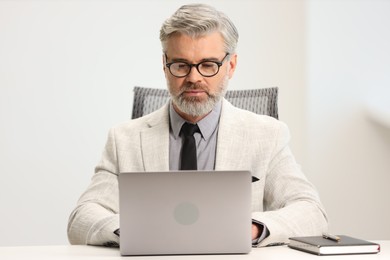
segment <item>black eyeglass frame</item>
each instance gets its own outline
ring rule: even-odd
[[[226,53],[226,54],[223,59],[219,62],[217,61],[205,60],[197,64],[192,64],[182,61],[176,61],[168,63],[166,62],[165,64],[172,76],[179,78],[187,77],[191,72],[192,68],[195,67],[199,73],[200,74],[204,77],[212,77],[218,74],[221,66],[222,66],[226,58],[226,57],[230,55],[230,53]],[[170,68],[173,63],[183,63],[189,66],[189,69],[187,74],[182,76],[177,76],[172,73]],[[211,75],[205,75],[200,72],[199,67],[201,64],[205,63],[208,62],[215,63],[218,67],[218,68],[215,74]],[[166,61],[168,60],[166,53],[164,53]]]

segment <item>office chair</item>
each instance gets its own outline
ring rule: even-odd
[[[258,114],[267,115],[278,119],[278,108],[277,104],[278,94],[278,87],[272,87],[270,88],[243,90],[228,90],[225,96],[226,99],[235,106]],[[146,115],[156,110],[164,105],[169,100],[170,96],[167,89],[158,89],[134,86],[134,93],[132,119],[134,119]]]

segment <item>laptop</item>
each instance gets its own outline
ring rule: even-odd
[[[243,254],[251,252],[251,175],[249,171],[178,171],[176,172],[142,172],[120,173],[119,178],[120,232],[120,249],[121,255],[164,255],[187,254]]]

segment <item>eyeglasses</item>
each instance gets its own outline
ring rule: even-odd
[[[221,62],[215,61],[203,61],[197,64],[190,64],[186,62],[181,61],[177,61],[168,63],[165,64],[169,70],[172,75],[179,78],[185,77],[191,73],[192,67],[196,67],[197,70],[202,76],[207,77],[212,77],[216,75],[219,71],[219,70],[229,53],[227,53],[224,57]],[[166,54],[165,55],[166,60],[168,60],[168,58]]]

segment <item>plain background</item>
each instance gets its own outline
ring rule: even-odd
[[[115,0],[87,1],[37,1],[0,1],[0,246],[68,244],[66,230],[68,217],[79,197],[88,185],[95,166],[99,160],[110,127],[131,117],[132,89],[135,85],[165,88],[159,33],[161,23],[180,6],[194,1],[121,1]],[[304,172],[317,187],[330,218],[331,232],[339,234],[346,234],[367,239],[390,239],[390,188],[390,50],[390,1],[370,0],[261,0],[199,1],[211,4],[229,15],[240,31],[238,68],[229,86],[231,90],[276,86],[280,88],[279,109],[280,119],[289,125],[292,137],[291,147]]]

